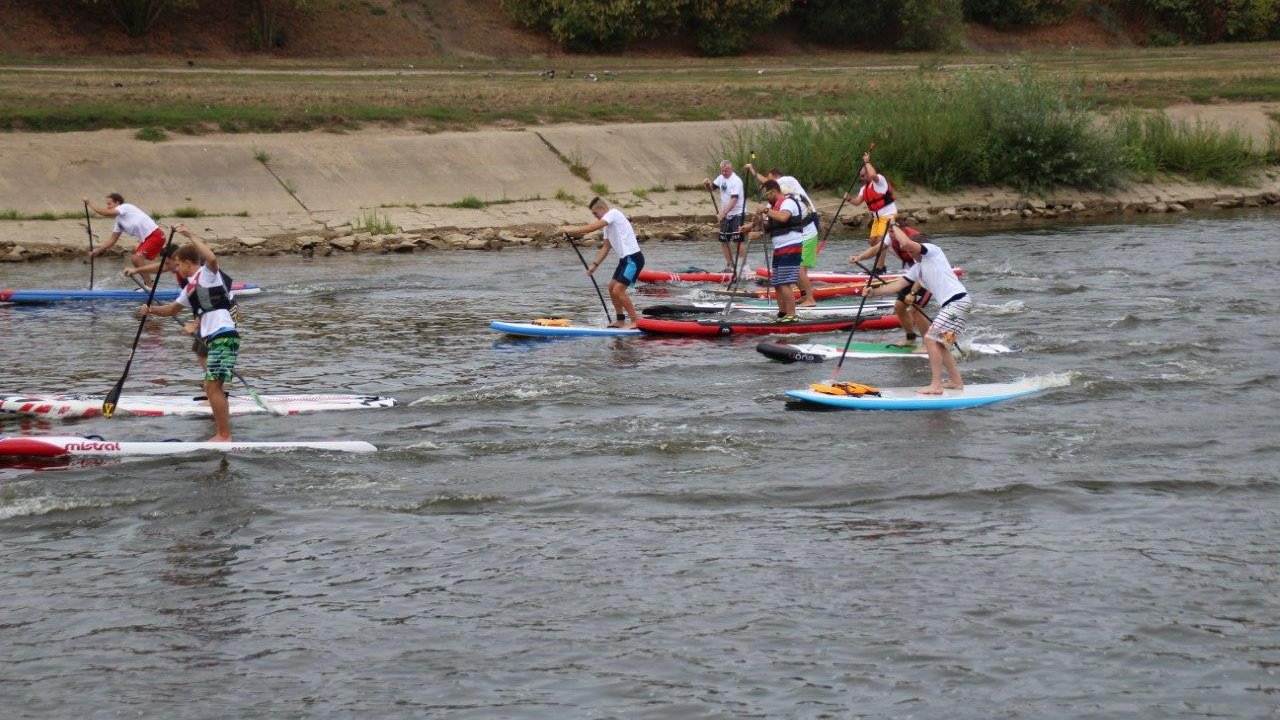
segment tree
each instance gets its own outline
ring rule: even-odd
[[[112,16],[123,26],[130,37],[142,37],[147,33],[166,9],[194,6],[198,0],[83,0],[87,6],[105,6]]]
[[[324,0],[245,0],[249,6],[251,21],[251,38],[256,48],[263,50],[270,50],[282,47],[285,41],[283,25],[296,11],[318,4]]]

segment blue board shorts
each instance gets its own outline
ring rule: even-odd
[[[612,280],[622,283],[625,286],[631,286],[636,280],[640,271],[643,269],[645,262],[642,252],[638,252],[631,255],[621,258],[612,276]]]
[[[798,283],[802,256],[802,244],[797,244],[774,249],[772,261],[773,265],[771,279],[772,286],[791,285]]]

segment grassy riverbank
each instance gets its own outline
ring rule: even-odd
[[[121,70],[102,70],[103,60],[86,61],[81,69],[65,58],[55,67],[32,66],[20,57],[0,72],[0,129],[58,131],[152,127],[177,132],[283,132],[317,129],[342,131],[369,124],[405,125],[427,131],[517,124],[642,122],[684,120],[778,118],[862,112],[875,97],[891,96],[918,81],[945,87],[963,81],[965,67],[1000,66],[1026,68],[1078,81],[1091,107],[1162,107],[1173,103],[1230,100],[1280,100],[1280,43],[1189,48],[1004,55],[827,54],[803,57],[709,60],[577,57],[444,68],[441,63],[327,63],[320,67],[302,67],[295,61],[265,62],[250,71],[230,66],[190,68],[167,59],[150,66],[136,58],[122,61]],[[555,78],[539,76],[539,70],[556,68]]]
[[[891,92],[865,96],[857,112],[792,120],[784,124],[744,127],[723,147],[723,155],[745,161],[752,149],[771,166],[780,166],[817,189],[846,186],[864,148],[876,143],[876,164],[891,168],[894,178],[945,191],[963,185],[1004,186],[1033,191],[1059,186],[1106,190],[1132,180],[1152,180],[1165,173],[1238,185],[1252,172],[1280,160],[1280,127],[1274,127],[1266,143],[1258,144],[1237,129],[1173,121],[1160,112],[1129,110],[1103,116],[1085,84],[1021,71],[990,69],[961,72],[943,84],[919,77],[903,82]]]

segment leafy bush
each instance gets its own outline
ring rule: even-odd
[[[949,50],[958,48],[961,44],[961,24],[963,17],[961,0],[900,0],[899,5],[897,47],[904,50]]]
[[[1280,0],[1109,0],[1112,7],[1148,28],[1148,40],[1153,43],[1163,40],[1162,44],[1167,44],[1167,34],[1172,33],[1182,40],[1193,42],[1206,42],[1259,40],[1280,35]]]
[[[1069,18],[1085,4],[1080,0],[963,0],[965,17],[970,20],[1004,29],[1018,27],[1026,27],[1052,24]]]
[[[145,35],[166,10],[194,6],[197,0],[81,0],[87,5],[94,7],[103,7],[123,26],[130,37],[140,37]]]
[[[874,44],[888,36],[896,35],[898,28],[898,5],[873,2],[873,0],[808,0],[796,7],[793,13],[805,38],[821,44],[838,45],[869,43]]]
[[[1212,180],[1229,184],[1237,184],[1247,179],[1248,172],[1266,161],[1265,153],[1255,150],[1252,140],[1234,128],[1223,131],[1212,125],[1197,121],[1193,124],[1173,121],[1162,113],[1140,115],[1130,114],[1119,119],[1113,126],[1114,133],[1125,150],[1130,167],[1136,177],[1150,180],[1158,173],[1175,173],[1199,180]]]

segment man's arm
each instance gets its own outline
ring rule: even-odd
[[[602,229],[608,225],[604,220],[597,220],[589,225],[579,226],[564,226],[560,228],[560,232],[571,235],[580,236],[588,234]]]
[[[117,243],[121,235],[120,231],[113,232],[108,240],[100,245],[89,253],[89,257],[94,258],[102,255]]]
[[[84,204],[92,211],[104,217],[115,217],[119,215],[118,209],[99,208],[90,201],[88,197],[82,198]]]
[[[140,305],[138,312],[139,316],[144,316],[153,315],[165,317],[171,317],[176,315],[183,310],[183,306],[177,302],[173,302],[165,305],[156,306]]]
[[[139,267],[126,267],[123,271],[124,277],[130,277],[139,273],[145,273],[150,274],[159,271],[161,267],[161,263],[158,261]]]
[[[895,294],[911,285],[911,281],[900,277],[888,283],[874,287],[868,287],[864,288],[863,293],[866,297],[871,297]]]
[[[183,224],[179,224],[173,229],[177,232],[190,240],[192,244],[198,251],[205,267],[212,272],[217,272],[219,268],[217,256],[213,252],[205,243],[192,233]]]

